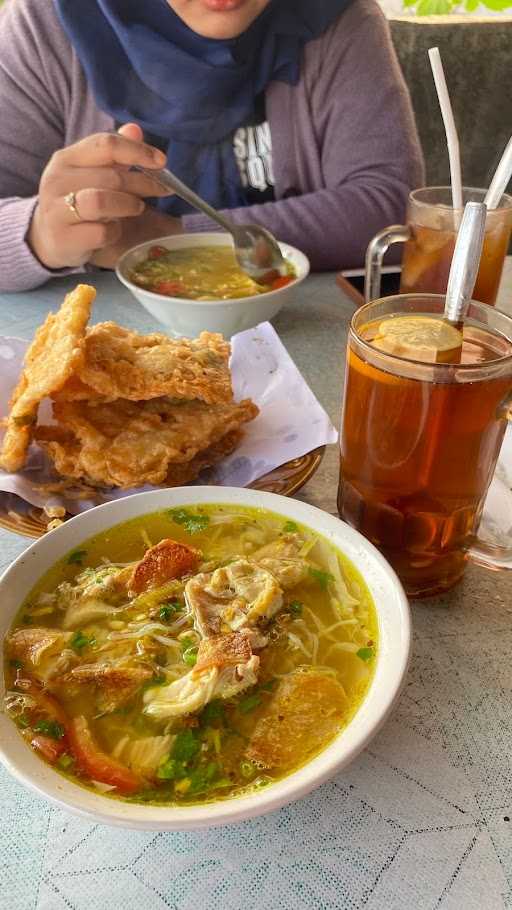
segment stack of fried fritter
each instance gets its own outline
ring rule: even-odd
[[[88,329],[87,325],[96,291],[87,285],[79,285],[65,300],[58,313],[49,315],[26,354],[24,368],[13,397],[0,459],[1,466],[12,473],[24,467],[29,444],[33,438],[47,451],[61,477],[90,484],[126,488],[145,484],[181,485],[195,479],[202,469],[212,465],[234,450],[242,437],[241,425],[257,416],[258,409],[249,399],[234,402],[229,364],[230,345],[220,335],[203,332],[198,339],[172,339],[160,332],[143,336],[112,323],[100,323]],[[38,406],[44,397],[52,397],[55,425],[37,426]]]

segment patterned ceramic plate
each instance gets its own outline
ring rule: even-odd
[[[322,460],[325,450],[324,445],[298,458],[292,460],[280,466],[252,483],[251,488],[289,496],[294,494],[308,481],[318,468]],[[46,532],[48,520],[42,510],[26,503],[22,499],[16,498],[16,506],[5,510],[0,503],[0,527],[30,538],[39,538]]]

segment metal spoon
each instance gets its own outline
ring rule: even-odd
[[[485,203],[468,202],[465,207],[461,223],[458,232],[448,280],[443,319],[456,329],[459,336],[459,343],[452,348],[447,359],[445,354],[444,362],[455,364],[460,363],[462,354],[464,320],[475,285],[480,261],[484,237],[487,208]]]
[[[468,202],[465,207],[460,227],[457,234],[456,242],[449,275],[444,308],[444,318],[449,322],[457,327],[461,327],[474,289],[478,272],[483,244],[487,209],[485,203]]]
[[[271,233],[258,225],[236,225],[213,208],[167,169],[155,171],[139,166],[134,166],[133,170],[141,172],[164,188],[177,195],[195,208],[201,211],[217,223],[233,236],[234,244],[234,252],[240,267],[257,283],[264,284],[276,277],[286,274],[285,262],[277,242]]]

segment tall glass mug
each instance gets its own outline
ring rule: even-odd
[[[390,245],[405,241],[400,288],[400,293],[445,293],[457,231],[463,212],[452,208],[451,191],[450,187],[430,187],[413,191],[409,197],[407,225],[396,225],[385,229],[373,238],[368,248],[366,266],[365,296],[367,301],[378,299],[380,295],[381,273],[383,257]],[[481,262],[473,295],[474,299],[491,305],[495,304],[512,226],[512,196],[504,195],[498,208],[488,212]],[[483,202],[486,190],[463,188],[463,203],[470,201]]]
[[[374,543],[394,567],[410,596],[425,596],[444,591],[459,580],[469,557],[493,568],[512,568],[512,552],[477,541],[477,533],[483,507],[512,408],[512,318],[481,303],[471,302],[464,330],[464,340],[459,363],[431,362],[397,355],[375,347],[384,333],[394,332],[389,326],[398,315],[417,314],[427,319],[443,313],[444,297],[437,295],[402,295],[378,300],[360,308],[353,316],[349,333],[341,437],[341,459],[338,504],[340,516]]]

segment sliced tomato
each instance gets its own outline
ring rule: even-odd
[[[43,758],[51,764],[55,764],[60,757],[67,749],[67,745],[64,739],[56,740],[42,734],[38,734],[33,736],[30,742],[32,747],[41,754]]]
[[[273,280],[271,284],[272,290],[276,290],[285,286],[292,282],[294,279],[290,276],[280,276]]]
[[[168,581],[179,578],[194,571],[199,563],[200,555],[199,551],[182,543],[169,539],[164,539],[146,551],[143,558],[135,567],[128,587],[136,593],[141,593],[151,588],[160,586]]]
[[[151,247],[148,253],[148,259],[152,260],[159,259],[169,251],[165,247],[157,245],[153,245],[155,246]]]
[[[95,740],[85,717],[79,716],[72,719],[69,728],[69,738],[72,751],[79,767],[89,778],[116,787],[121,793],[130,794],[140,789],[143,781],[128,768],[102,751]]]
[[[154,292],[157,293],[168,296],[182,296],[185,291],[183,284],[181,282],[174,280],[161,280],[163,281],[156,282],[153,287]]]

